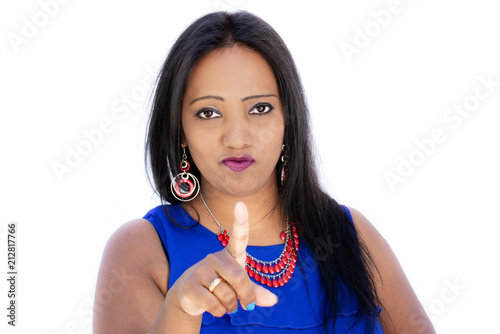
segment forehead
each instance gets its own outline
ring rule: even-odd
[[[236,45],[230,48],[226,48],[213,51],[203,58],[195,67],[188,80],[185,96],[187,98],[194,98],[199,95],[207,94],[236,95],[240,98],[255,93],[274,93],[278,96],[278,89],[275,76],[273,70],[267,62],[258,52]]]

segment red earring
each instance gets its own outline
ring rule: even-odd
[[[286,181],[286,167],[288,160],[286,154],[285,148],[286,148],[285,144],[283,144],[282,149],[282,154],[281,159],[282,163],[281,174],[281,185],[282,187],[285,185]]]
[[[187,160],[187,155],[184,146],[183,149],[183,153],[181,162],[180,167],[181,173],[177,174],[172,180],[171,185],[171,191],[174,197],[180,201],[186,202],[194,199],[198,194],[200,189],[198,179],[192,174],[188,172],[190,168],[190,164]]]

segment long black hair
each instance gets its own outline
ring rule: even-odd
[[[335,323],[342,282],[358,301],[360,318],[369,317],[369,331],[373,332],[380,304],[376,293],[372,270],[373,264],[365,246],[357,237],[356,231],[348,215],[340,205],[322,190],[316,171],[309,125],[309,114],[300,78],[291,54],[283,41],[273,28],[259,17],[245,11],[232,13],[218,12],[208,14],[195,21],[181,34],[171,49],[157,79],[150,117],[145,149],[145,164],[149,162],[155,189],[163,202],[179,203],[170,190],[171,178],[177,173],[181,155],[181,136],[182,132],[181,115],[183,97],[189,76],[197,63],[210,52],[239,45],[249,48],[259,53],[271,66],[277,81],[284,114],[285,130],[284,137],[287,159],[285,186],[279,186],[279,201],[290,221],[296,222],[299,234],[316,258],[328,299],[324,316],[325,327],[331,319]],[[191,159],[191,172],[200,179],[200,173]],[[280,171],[282,161],[275,167]],[[280,179],[280,172],[275,176]]]

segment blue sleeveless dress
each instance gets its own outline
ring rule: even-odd
[[[236,314],[227,314],[219,319],[206,311],[202,317],[202,324],[200,333],[215,333],[219,334],[230,333],[288,333],[299,329],[301,334],[311,334],[324,333],[323,322],[323,315],[326,297],[322,284],[316,261],[305,243],[300,243],[299,255],[303,268],[303,273],[298,264],[290,281],[282,287],[265,287],[278,296],[279,300],[277,304],[272,307],[262,307],[256,306],[253,311],[245,311],[240,305]],[[166,209],[178,224],[171,222],[163,210],[161,205],[150,210],[143,218],[149,221],[155,228],[163,244],[169,260],[170,272],[168,288],[170,288],[186,269],[203,259],[208,254],[222,250],[222,246],[214,233],[195,221],[184,209],[179,203],[174,205],[166,205]],[[358,320],[357,300],[344,289],[340,293],[338,310],[334,333],[366,333],[367,319]],[[247,252],[253,256],[262,260],[268,261],[276,259],[283,249],[283,244],[267,246],[247,246]],[[374,333],[384,333],[377,319]],[[348,208],[343,208],[349,213]]]

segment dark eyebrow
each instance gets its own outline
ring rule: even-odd
[[[191,105],[195,102],[199,100],[206,99],[214,99],[222,101],[224,101],[224,99],[222,97],[218,96],[208,95],[210,96],[205,96],[196,98],[191,101],[189,105]]]
[[[264,95],[254,95],[243,98],[240,100],[243,102],[247,100],[252,99],[267,97],[272,97],[270,96],[278,97],[274,94],[268,94]]]
[[[219,96],[208,95],[208,96],[199,97],[192,100],[189,105],[191,105],[196,102],[203,99],[215,99],[220,101],[224,101],[224,98],[223,98]],[[273,94],[265,94],[263,95],[256,95],[248,96],[244,98],[241,99],[242,102],[249,100],[249,99],[253,99],[266,97],[270,97],[272,96],[277,97],[277,95]]]

